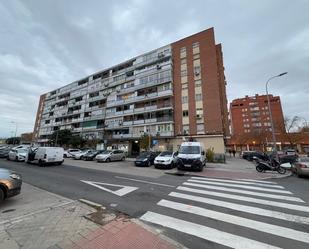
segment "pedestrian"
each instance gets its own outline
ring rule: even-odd
[[[229,153],[230,158],[231,157],[232,151],[230,148],[228,151]]]
[[[235,149],[233,149],[232,154],[233,152],[233,157],[235,157],[236,153]]]

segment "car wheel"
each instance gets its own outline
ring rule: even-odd
[[[62,162],[58,162],[57,165],[60,165],[58,166],[62,165],[63,161]]]
[[[125,159],[125,157],[122,157],[121,161],[124,161]]]
[[[0,201],[1,203],[4,199],[4,195],[5,197],[4,192],[0,187]]]
[[[108,158],[104,161],[109,162],[111,162],[111,160],[112,159]]]
[[[172,169],[176,166],[174,166],[174,162],[171,162],[170,167],[170,169]]]
[[[44,166],[42,160],[40,159],[38,163],[40,167],[43,167]]]
[[[18,161],[18,157],[16,155],[15,160]]]
[[[80,160],[83,160],[84,157],[82,156],[81,155]]]
[[[62,156],[65,158],[67,158],[67,155],[65,154]]]
[[[8,155],[7,160],[10,161],[10,157]]]
[[[150,167],[151,166],[151,162],[149,160],[147,163],[147,167]]]

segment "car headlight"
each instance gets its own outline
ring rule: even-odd
[[[142,160],[144,161],[144,162],[148,160],[148,158],[146,158]]]
[[[21,176],[17,174],[13,173],[9,175],[11,176],[10,177],[13,179],[20,180],[21,178]]]

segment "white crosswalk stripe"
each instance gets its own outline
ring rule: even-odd
[[[248,182],[233,180],[219,179],[209,178],[195,177],[191,177],[191,179],[206,182],[212,181],[213,182],[221,182],[230,183],[246,185],[250,185],[261,186],[271,188],[277,188],[284,189],[284,187],[282,186],[276,185],[264,184],[262,183]]]
[[[208,189],[224,191],[228,192],[237,193],[243,194],[270,198],[284,200],[290,201],[303,202],[302,200],[296,197],[272,194],[257,192],[249,191],[245,190],[235,189],[223,187],[212,186],[206,185],[202,185],[198,184],[198,185],[190,183],[184,183],[184,185],[198,187],[200,187]]]
[[[276,246],[276,240],[271,240],[270,244],[264,243],[261,236],[254,238],[241,234],[243,230],[224,231],[224,226],[217,226],[221,229],[205,224],[202,224],[206,218],[222,223],[254,230],[260,233],[265,233],[271,236],[276,236],[293,241],[297,241],[309,245],[309,233],[305,230],[303,226],[309,225],[309,217],[305,215],[309,212],[309,208],[303,200],[294,196],[292,192],[285,190],[283,186],[278,185],[274,182],[245,179],[231,180],[227,179],[191,177],[191,178],[178,187],[167,196],[173,200],[164,199],[160,200],[157,204],[161,211],[157,212],[148,211],[140,219],[146,221],[192,235],[225,246],[233,248],[281,248]],[[185,218],[186,220],[177,218],[178,214]],[[166,212],[173,215],[160,214],[160,212]],[[276,223],[267,223],[271,220],[276,220]],[[237,211],[230,215],[229,210]],[[259,220],[264,217],[268,218],[265,223],[265,219]],[[302,205],[294,204],[295,202],[302,203]],[[184,216],[181,213],[191,214]],[[202,217],[202,220],[196,217]],[[277,221],[280,221],[279,226]],[[280,210],[273,210],[275,208]]]
[[[195,180],[189,180],[189,183],[185,183],[185,185],[189,185],[193,186],[202,187],[211,185],[215,185],[231,187],[242,188],[253,190],[259,190],[269,192],[287,194],[292,194],[290,191],[273,189],[258,187],[248,186],[244,186],[237,184],[218,183],[216,182],[206,182]],[[197,182],[202,183],[204,184],[190,183],[193,182]]]

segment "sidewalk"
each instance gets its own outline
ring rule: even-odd
[[[185,248],[176,242],[170,240],[162,235],[158,232],[149,228],[144,224],[134,219],[132,219],[122,214],[117,214],[106,209],[97,207],[95,208],[78,201],[70,200],[24,183],[20,195],[7,200],[4,204],[0,206],[0,248],[7,249],[93,249],[108,248],[112,249],[163,248]]]
[[[281,178],[286,177],[292,174],[288,170],[286,174],[282,175],[275,171],[267,171],[264,173],[260,173],[256,171],[254,163],[248,161],[238,157],[234,157],[226,156],[226,163],[207,163],[206,166],[202,172],[186,171],[182,171],[175,169],[165,172],[168,174],[182,175],[191,176],[212,177],[217,178],[243,179],[253,179],[257,180],[277,178]]]

